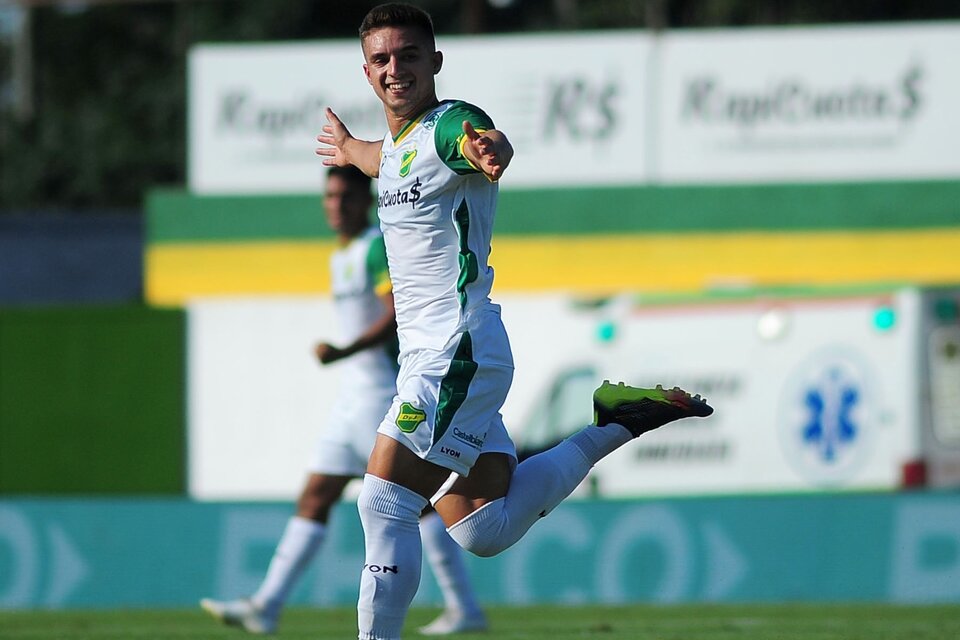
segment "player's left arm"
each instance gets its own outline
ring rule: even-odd
[[[435,138],[437,150],[443,161],[449,168],[459,174],[483,173],[490,181],[494,182],[500,179],[513,157],[514,151],[506,135],[495,127],[491,118],[477,106],[458,100],[445,111],[436,125]]]
[[[486,175],[490,180],[495,182],[500,179],[512,159],[514,152],[513,148],[505,134],[497,129],[486,130],[481,132],[477,131],[469,120],[464,120],[462,124],[464,139],[461,145],[463,156],[475,167]]]

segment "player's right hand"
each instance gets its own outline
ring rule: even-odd
[[[345,357],[343,350],[328,343],[322,342],[316,345],[314,351],[318,361],[322,364],[328,364]]]
[[[328,123],[321,128],[323,132],[317,136],[317,141],[324,145],[316,149],[316,154],[324,157],[323,166],[346,166],[351,163],[346,156],[345,147],[353,137],[347,128],[331,108],[327,107],[325,113]]]

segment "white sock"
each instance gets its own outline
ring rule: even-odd
[[[567,440],[575,444],[590,462],[591,466],[595,464],[608,454],[634,439],[633,435],[625,428],[618,424],[611,423],[603,427],[598,427],[594,425],[590,425],[571,435]]]
[[[589,426],[550,449],[520,463],[514,473],[506,496],[486,504],[449,528],[449,533],[462,547],[479,556],[488,557],[499,553],[516,543],[538,519],[545,516],[573,491],[586,476],[592,466],[603,457],[632,439],[630,432],[619,425],[612,424],[603,427]]]
[[[471,615],[480,613],[481,609],[468,574],[461,547],[449,535],[441,517],[435,512],[431,512],[420,518],[420,529],[424,552],[440,588],[446,609]]]
[[[326,528],[324,524],[298,516],[293,516],[289,520],[271,561],[265,577],[257,592],[251,597],[251,601],[268,615],[277,617],[296,583],[318,550],[325,536]]]
[[[408,610],[419,586],[421,565],[421,540],[418,522],[420,513],[428,503],[427,499],[400,485],[366,474],[358,500],[358,508],[364,532],[365,548],[365,562],[361,576],[358,609],[359,639],[364,640],[398,640]]]

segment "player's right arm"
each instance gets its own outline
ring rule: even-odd
[[[367,327],[365,331],[350,344],[343,347],[338,347],[326,342],[318,343],[315,348],[315,355],[322,364],[328,364],[353,355],[358,352],[396,340],[397,336],[397,325],[392,284],[389,275],[385,244],[382,236],[377,236],[370,244],[366,259],[366,269],[369,279],[368,284],[379,299],[383,307],[381,315]]]
[[[329,123],[323,126],[323,133],[317,136],[317,141],[326,146],[317,148],[316,153],[324,157],[323,166],[345,166],[352,164],[372,178],[377,178],[379,173],[380,155],[382,141],[366,141],[355,138],[334,112],[328,107],[325,114]]]
[[[378,295],[383,305],[383,313],[367,330],[352,343],[343,347],[338,347],[326,342],[318,343],[315,347],[315,355],[321,364],[329,364],[351,356],[359,352],[385,343],[396,338],[397,330],[396,315],[392,289]]]

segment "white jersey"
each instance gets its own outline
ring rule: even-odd
[[[387,268],[383,237],[375,227],[371,227],[342,247],[338,248],[331,256],[331,287],[338,324],[337,344],[351,344],[385,313],[385,309],[380,296],[390,291],[391,284]],[[397,370],[397,346],[392,340],[388,343],[363,350],[337,363],[342,388],[345,392],[358,387],[394,388]]]
[[[477,107],[460,101],[446,101],[410,122],[395,138],[388,133],[383,142],[379,173],[378,214],[385,239],[397,315],[401,360],[407,352],[423,348],[437,350],[445,348],[452,338],[466,329],[466,321],[480,309],[491,305],[489,296],[494,272],[488,263],[498,188],[462,156],[462,121],[469,120],[479,132],[494,128],[490,118]]]

